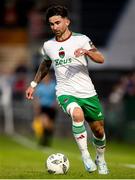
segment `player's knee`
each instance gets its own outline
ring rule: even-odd
[[[83,112],[81,108],[76,102],[73,102],[68,105],[66,111],[67,109],[67,112],[71,117],[73,121],[78,122],[84,121],[84,116]]]
[[[98,126],[97,128],[96,126],[94,133],[96,137],[101,139],[102,137],[103,139],[104,133],[104,128],[102,126]]]
[[[73,111],[72,118],[75,122],[80,122],[84,120],[84,117],[82,109],[78,107],[75,107]]]

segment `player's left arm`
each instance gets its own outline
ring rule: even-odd
[[[87,56],[93,61],[97,63],[104,63],[104,58],[103,54],[99,51],[98,50],[94,45],[92,45],[92,49],[88,50],[86,50],[85,55]]]
[[[103,54],[99,51],[98,50],[93,44],[90,50],[88,50],[81,48],[77,49],[74,54],[75,54],[76,58],[77,57],[84,55],[88,56],[91,60],[97,63],[104,63],[104,58]]]

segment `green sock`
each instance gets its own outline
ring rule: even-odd
[[[103,162],[104,160],[105,162],[104,155],[105,151],[106,141],[105,134],[104,137],[102,139],[96,138],[93,134],[93,144],[95,145],[96,151],[96,159],[98,159],[98,160]]]

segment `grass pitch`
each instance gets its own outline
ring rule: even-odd
[[[108,175],[99,175],[97,171],[93,173],[89,173],[85,171],[81,158],[80,153],[78,149],[76,144],[73,139],[54,139],[53,143],[51,148],[39,148],[35,146],[28,142],[27,143],[15,138],[10,137],[1,135],[0,138],[0,178],[3,179],[135,179],[135,146],[126,144],[120,143],[109,142],[107,148],[106,154],[106,158],[110,172]],[[64,153],[69,159],[70,163],[70,169],[66,175],[58,175],[48,174],[45,167],[45,163],[48,156],[53,153],[57,153],[58,152]],[[95,154],[94,149],[91,144],[89,149],[91,153],[94,159]]]

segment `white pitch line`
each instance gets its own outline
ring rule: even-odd
[[[48,147],[44,147],[40,146],[35,142],[34,142],[27,138],[23,136],[18,134],[14,134],[12,137],[13,140],[19,144],[20,144],[30,149],[34,150],[47,151],[45,152],[53,151],[53,148]]]
[[[50,153],[48,152],[52,153],[56,152],[61,151],[62,154],[62,151],[60,150],[54,149],[56,148],[47,147],[43,147],[39,145],[35,142],[34,142],[27,138],[21,135],[17,134],[16,133],[13,137],[12,135],[12,139],[19,144],[23,145],[23,146],[28,148],[32,150],[39,150],[45,153]],[[77,159],[81,160],[81,157],[79,156],[75,156],[75,153],[70,152],[70,153],[67,151],[63,151],[63,153],[68,154],[69,154]]]
[[[125,167],[126,167],[130,168],[135,169],[135,164],[121,164]]]

